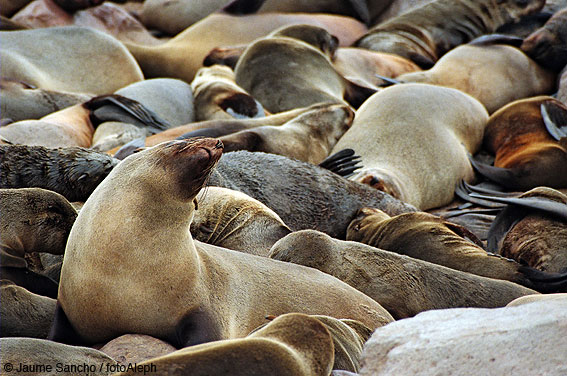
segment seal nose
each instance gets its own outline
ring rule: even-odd
[[[215,149],[223,149],[224,147],[224,146],[221,140],[218,140],[215,146]]]

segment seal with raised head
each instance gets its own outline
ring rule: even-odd
[[[490,114],[512,101],[537,95],[548,94],[554,90],[555,84],[555,74],[543,68],[531,59],[519,49],[513,46],[497,44],[493,45],[471,45],[459,46],[450,51],[438,60],[432,68],[426,71],[403,74],[396,77],[396,81],[407,82],[420,82],[454,88],[462,91],[472,96],[481,102]],[[522,77],[522,80],[511,80],[510,77]]]
[[[265,315],[278,315],[290,312],[330,315],[334,317],[355,319],[374,329],[393,320],[388,312],[370,298],[335,278],[315,270],[193,241],[189,229],[194,214],[195,198],[221,156],[223,145],[218,139],[202,138],[189,141],[166,142],[132,155],[120,162],[91,195],[82,208],[69,236],[61,273],[56,317],[50,338],[58,341],[92,343],[102,342],[126,333],[146,334],[168,341],[178,348],[216,340],[242,337],[263,322]]]
[[[363,292],[381,304],[397,319],[413,316],[424,310],[463,307],[482,307],[487,308],[502,307],[517,297],[537,293],[535,291],[511,282],[478,276],[380,249],[356,242],[338,240],[320,232],[312,230],[304,230],[291,233],[274,244],[269,257],[279,260],[290,262],[315,268],[338,278]]]
[[[507,23],[517,21],[522,17],[539,11],[545,5],[545,0],[505,0],[501,1],[489,0],[436,0],[381,23],[374,27],[356,42],[356,46],[370,49],[376,51],[393,53],[412,60],[423,68],[430,68],[446,52],[457,46],[468,42],[479,36],[495,32],[497,28]]]
[[[332,152],[347,148],[353,149],[362,159],[363,168],[349,179],[367,184],[390,194],[396,198],[424,210],[448,204],[453,198],[456,184],[463,178],[470,182],[474,177],[474,172],[466,154],[476,152],[480,147],[485,126],[488,119],[488,113],[482,104],[469,95],[455,89],[425,84],[403,84],[389,87],[371,96],[358,110],[352,126],[337,142]]]

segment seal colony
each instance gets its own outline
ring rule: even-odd
[[[155,374],[303,375],[341,376],[355,372],[375,375],[364,359],[382,356],[365,343],[376,328],[400,319],[422,322],[410,317],[432,309],[501,308],[522,295],[534,300],[567,290],[567,78],[566,30],[567,0],[208,0],[128,0],[103,4],[104,0],[0,0],[1,75],[0,84],[0,171],[1,273],[0,336],[30,336],[2,340],[15,364],[38,364],[44,349],[65,364],[88,359],[159,366]],[[551,353],[532,342],[524,347],[512,346],[508,353]],[[424,330],[444,331],[448,323],[433,319]],[[424,369],[415,358],[403,370]]]

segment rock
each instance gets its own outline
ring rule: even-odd
[[[130,363],[138,363],[156,357],[162,356],[177,350],[176,348],[168,343],[153,337],[147,335],[137,334],[127,334],[116,338],[104,345],[100,350],[114,359],[124,366]]]
[[[567,298],[534,302],[515,307],[508,307],[493,309],[482,309],[470,308],[441,310],[424,312],[412,318],[398,321],[377,329],[364,348],[361,361],[362,367],[360,374],[377,376],[384,375],[467,375],[478,374],[481,369],[483,375],[567,375],[566,355],[567,351]]]

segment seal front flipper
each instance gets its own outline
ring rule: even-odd
[[[522,181],[522,172],[511,169],[497,167],[488,165],[484,163],[475,160],[473,157],[469,156],[469,160],[474,169],[479,172],[482,176],[503,186],[512,189],[517,189],[518,186],[522,186],[521,179]]]
[[[545,125],[548,132],[555,140],[559,141],[562,139],[567,137],[567,108],[561,104],[555,101],[549,101],[541,104],[540,108],[542,117]]]
[[[513,46],[519,48],[523,42],[524,39],[516,36],[511,35],[499,34],[487,34],[489,35],[484,35],[477,38],[473,40],[468,43],[470,45],[482,46],[486,46],[498,44],[503,44]]]
[[[559,273],[549,273],[525,266],[521,266],[518,271],[522,273],[531,284],[530,287],[542,293],[562,293],[567,292],[567,272]]]
[[[496,203],[492,201],[483,199],[483,198],[471,196],[472,190],[472,186],[468,184],[462,179],[457,183],[455,190],[455,195],[465,201],[489,208],[494,208],[499,209],[504,207],[504,204]]]
[[[351,175],[355,171],[363,167],[357,164],[361,161],[360,156],[356,155],[353,149],[347,148],[348,149],[343,149],[329,156],[319,164],[319,166],[333,172],[345,177]]]
[[[83,105],[91,111],[91,121],[97,125],[103,122],[110,121],[117,121],[129,123],[142,128],[146,128],[153,133],[158,133],[170,127],[168,123],[157,114],[137,101],[128,98],[120,95],[113,94],[94,97]]]
[[[73,327],[70,322],[59,301],[57,301],[55,314],[53,323],[47,339],[53,341],[70,345],[85,345],[85,342]]]
[[[122,160],[128,156],[137,152],[141,150],[145,147],[145,138],[141,138],[135,139],[125,144],[114,154],[114,158]]]
[[[562,219],[567,220],[567,205],[563,203],[542,197],[507,197],[487,196],[476,193],[471,193],[470,197],[477,197],[505,204],[510,204],[531,209],[536,209],[555,216]]]

